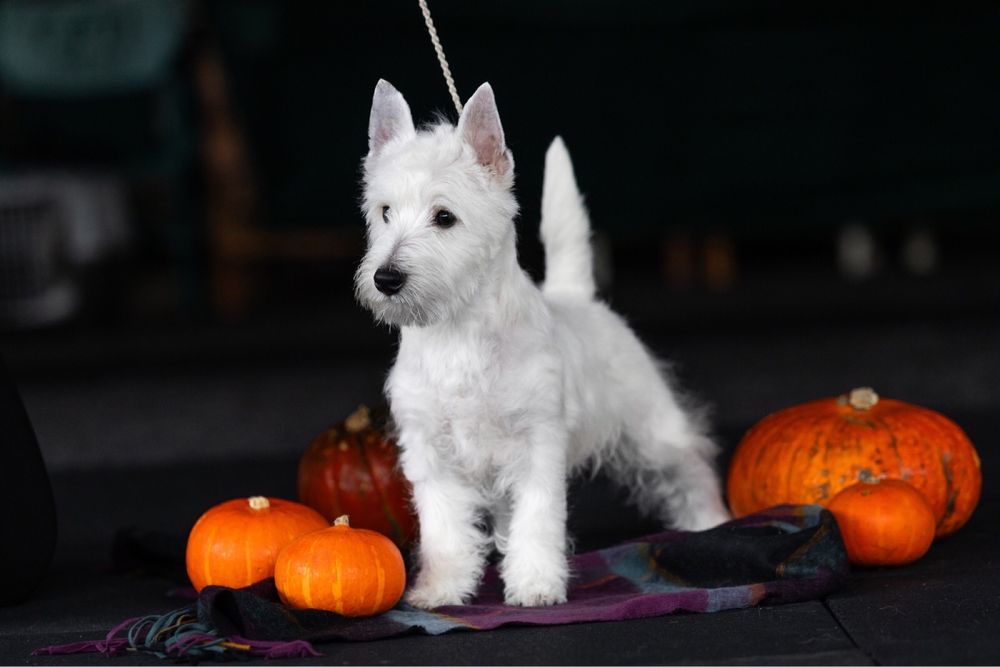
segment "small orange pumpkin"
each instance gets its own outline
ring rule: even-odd
[[[861,566],[900,565],[910,563],[922,557],[930,547],[935,535],[935,517],[924,496],[911,485],[903,481],[887,479],[879,482],[860,482],[847,487],[830,499],[828,507],[837,520],[849,559],[853,564]]]
[[[969,519],[979,500],[982,479],[979,459],[973,446],[961,428],[938,412],[897,400],[881,399],[871,388],[859,388],[844,396],[813,401],[784,409],[761,420],[748,431],[739,444],[729,469],[727,489],[731,511],[738,517],[780,503],[815,503],[824,505],[840,490],[859,481],[891,478],[907,481],[924,494],[937,519],[937,536],[953,533]]]
[[[207,584],[239,588],[273,576],[275,562],[281,548],[301,535],[326,528],[329,524],[318,512],[301,504],[281,499],[256,496],[226,501],[209,509],[196,522],[189,534],[186,552],[187,571],[193,585],[200,592]]]
[[[375,531],[351,528],[347,516],[337,518],[332,527],[302,536],[285,547],[279,554],[275,569],[275,583],[280,597],[284,603],[293,608],[313,608],[336,612],[345,616],[369,616],[383,612],[394,607],[403,594],[406,582],[405,568],[400,551],[390,539]]]

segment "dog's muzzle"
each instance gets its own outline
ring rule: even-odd
[[[376,270],[374,277],[374,282],[377,289],[382,293],[389,296],[397,293],[402,288],[406,281],[406,275],[393,267],[383,267]]]

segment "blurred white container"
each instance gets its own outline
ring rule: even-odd
[[[99,262],[127,243],[128,235],[124,189],[116,179],[108,176],[59,172],[0,176],[0,322],[6,328],[27,328],[57,323],[72,316],[81,306],[81,277],[84,269]]]

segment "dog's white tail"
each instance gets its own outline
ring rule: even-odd
[[[555,294],[593,298],[595,291],[589,218],[575,180],[571,159],[562,139],[557,135],[546,152],[541,212],[540,232],[545,251],[545,278],[541,289],[547,294]]]

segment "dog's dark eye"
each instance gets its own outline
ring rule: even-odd
[[[381,211],[383,220],[385,223],[389,223],[388,216],[390,209],[390,207],[386,205],[387,206],[383,206]]]
[[[434,217],[434,225],[439,227],[446,228],[453,226],[457,220],[453,213],[452,213],[446,209],[439,209]]]

